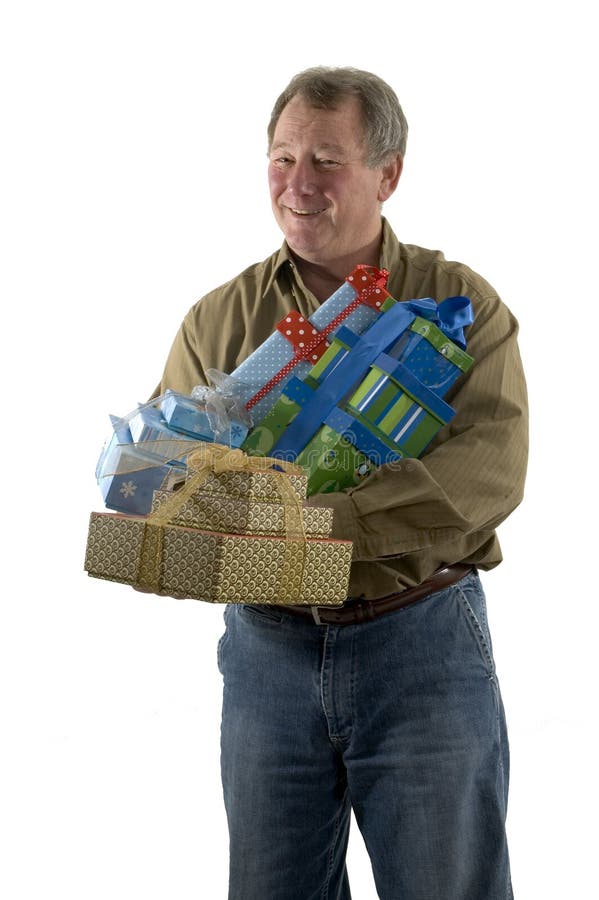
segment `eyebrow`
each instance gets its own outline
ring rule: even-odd
[[[326,151],[338,155],[344,155],[347,151],[340,145],[332,143],[322,143],[316,145],[317,151]],[[271,145],[271,152],[282,149],[288,149],[291,145],[285,141],[280,141]]]

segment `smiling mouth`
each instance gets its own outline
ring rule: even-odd
[[[314,210],[302,210],[289,207],[287,208],[296,215],[303,216],[312,216],[317,215],[325,211],[325,208]]]

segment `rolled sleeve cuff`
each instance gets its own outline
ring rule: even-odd
[[[354,558],[356,555],[359,536],[355,511],[355,506],[349,494],[342,492],[331,492],[333,493],[316,494],[308,498],[306,504],[313,507],[324,507],[333,509],[334,515],[331,537],[342,540],[351,540],[354,544]]]

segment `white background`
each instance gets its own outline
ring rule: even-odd
[[[594,525],[596,462],[589,443],[596,407],[594,352],[596,324],[596,74],[590,66],[596,49],[585,3],[414,2],[215,4],[119,1],[34,3],[23,0],[0,20],[2,365],[4,398],[1,674],[1,892],[9,900],[58,896],[65,900],[219,900],[226,897],[227,837],[219,779],[220,678],[214,661],[223,610],[199,603],[158,598],[88,578],[82,571],[88,512],[102,506],[92,472],[112,413],[126,413],[153,390],[180,319],[196,298],[278,247],[281,239],[270,213],[265,177],[265,126],[274,98],[296,71],[314,64],[352,65],[373,70],[395,86],[411,126],[404,175],[385,212],[402,240],[442,249],[490,279],[519,319],[532,408],[531,461],[526,501],[500,530],[506,562],[484,579],[511,738],[512,776],[509,827],[516,898],[598,898],[596,870],[596,579]],[[348,862],[355,900],[376,897],[361,839],[354,827]]]

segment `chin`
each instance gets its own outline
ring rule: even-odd
[[[310,262],[317,263],[325,263],[328,258],[325,248],[315,242],[296,240],[291,236],[286,236],[287,244],[294,253],[299,256]]]
[[[327,247],[330,242],[330,235],[327,241],[327,236],[317,232],[311,232],[305,229],[289,227],[282,230],[290,247],[298,252],[309,253],[319,253],[326,252]]]

